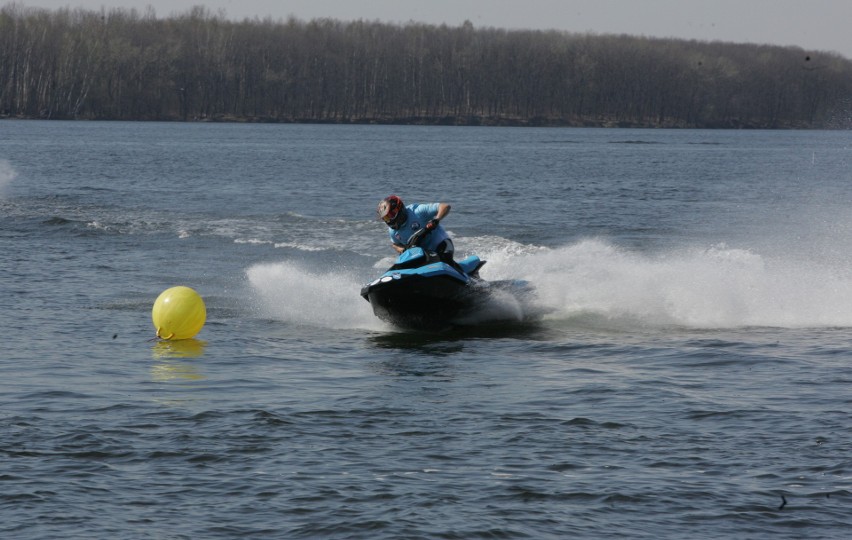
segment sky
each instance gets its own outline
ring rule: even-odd
[[[261,18],[285,19],[291,15],[299,19],[331,18],[343,21],[364,20],[404,24],[411,21],[431,24],[457,26],[469,19],[476,27],[492,27],[510,29],[534,29],[603,34],[627,34],[640,36],[796,46],[811,50],[836,52],[852,60],[852,0],[205,0],[17,0],[24,6],[54,9],[62,7],[94,9],[121,7],[144,11],[147,6],[152,6],[159,18],[185,12],[191,7],[203,4],[215,13],[221,10],[230,19]],[[7,5],[8,1],[0,0],[0,5]]]

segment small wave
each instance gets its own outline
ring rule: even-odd
[[[314,252],[324,251],[332,248],[329,247],[325,247],[310,245],[303,244],[295,242],[282,242],[278,243],[273,244],[275,248],[291,248],[303,251]]]
[[[750,418],[755,415],[755,411],[734,409],[730,410],[720,410],[716,411],[702,410],[688,411],[685,416],[690,420],[698,421],[703,420],[723,421],[728,420],[741,420]]]
[[[102,234],[117,235],[128,234],[132,231],[133,227],[125,223],[108,223],[98,220],[91,220],[91,221],[71,219],[57,216],[42,221],[42,224],[52,227],[68,228],[71,233],[76,236],[92,236]]]
[[[68,219],[56,216],[57,217],[52,217],[46,220],[42,221],[42,224],[50,226],[62,226],[69,225],[74,223],[73,221]]]
[[[85,225],[88,227],[95,230],[106,231],[110,231],[115,229],[114,225],[108,225],[96,220],[89,222]]]
[[[30,400],[43,402],[47,402],[51,400],[79,400],[92,398],[92,395],[86,394],[63,390],[49,390],[45,391],[39,391],[23,395],[18,399],[25,400]]]
[[[273,244],[273,242],[256,238],[250,238],[246,239],[242,238],[236,238],[233,243],[239,244],[262,245],[268,245]]]

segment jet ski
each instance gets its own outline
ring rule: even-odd
[[[371,304],[374,314],[382,320],[399,327],[411,329],[435,329],[463,325],[468,321],[481,321],[496,317],[506,316],[517,319],[517,309],[511,315],[487,308],[500,291],[516,297],[529,294],[532,289],[527,282],[518,280],[495,281],[489,282],[480,278],[479,271],[486,262],[474,255],[451,264],[442,261],[437,253],[425,250],[418,245],[429,232],[424,228],[413,234],[406,248],[387,271],[361,289],[361,296]]]

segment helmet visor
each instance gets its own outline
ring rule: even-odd
[[[386,224],[390,224],[396,216],[397,212],[388,201],[381,201],[377,208],[377,213],[379,218],[383,220]]]

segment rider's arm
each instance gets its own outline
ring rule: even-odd
[[[446,203],[439,203],[438,211],[434,219],[441,220],[447,215],[448,215],[451,209],[450,205]]]
[[[405,251],[405,247],[403,245],[395,243],[392,243],[392,247],[396,250],[396,252],[400,254],[404,252]]]
[[[431,232],[438,224],[449,212],[451,208],[450,204],[444,203],[438,203],[438,209],[435,217],[426,224],[426,229]]]

